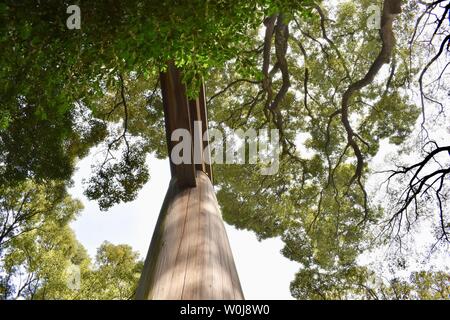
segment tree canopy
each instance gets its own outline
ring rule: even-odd
[[[426,4],[397,0],[326,3],[311,0],[189,1],[78,1],[82,15],[81,30],[68,30],[66,24],[68,1],[4,1],[0,6],[0,102],[0,199],[5,208],[0,221],[5,224],[0,240],[6,247],[0,253],[6,278],[2,278],[4,297],[75,297],[60,284],[63,276],[45,268],[46,255],[38,259],[42,268],[37,276],[25,252],[33,256],[59,239],[65,239],[47,254],[56,254],[61,265],[77,259],[92,286],[103,289],[81,288],[80,297],[125,298],[131,296],[139,261],[129,247],[104,244],[99,250],[94,267],[67,225],[81,207],[65,191],[78,159],[85,157],[95,145],[104,151],[86,185],[86,195],[105,210],[118,203],[133,200],[152,174],[145,161],[151,152],[161,158],[167,157],[161,94],[157,77],[170,60],[182,71],[189,95],[194,97],[201,82],[206,82],[210,127],[222,130],[274,128],[279,129],[282,149],[279,173],[262,177],[256,165],[214,165],[214,180],[225,220],[236,227],[254,231],[259,239],[281,237],[285,245],[281,253],[301,266],[291,285],[291,292],[295,298],[330,299],[335,298],[402,299],[448,298],[448,275],[442,271],[415,271],[405,278],[382,279],[375,268],[359,263],[360,256],[388,243],[395,243],[402,248],[403,235],[412,234],[414,225],[426,227],[429,220],[436,241],[431,250],[441,246],[448,251],[448,186],[444,183],[449,176],[448,145],[435,137],[440,121],[445,123],[444,99],[448,96],[448,75],[444,62],[449,49],[449,34],[443,26],[450,4],[447,0]],[[373,163],[383,146],[399,151],[395,169],[388,168],[385,178],[392,182],[386,191],[380,181],[371,182],[376,173]],[[11,279],[22,271],[47,284],[20,292],[10,286]],[[375,2],[380,14],[380,27],[369,27],[371,7]],[[399,163],[419,148],[419,163]],[[433,160],[440,166],[431,173],[419,172]],[[108,276],[123,284],[123,289],[105,285]],[[42,236],[42,248],[34,242]],[[380,194],[391,203],[379,201]],[[411,178],[406,186],[402,182],[405,177]],[[425,117],[432,113],[434,123]]]
[[[133,297],[143,263],[129,245],[115,245],[105,242],[99,247],[93,264],[86,250],[77,240],[69,225],[77,216],[82,208],[81,203],[68,195],[63,185],[55,183],[43,185],[27,181],[15,187],[1,188],[0,219],[0,299],[129,299]],[[77,276],[79,281],[77,288],[68,285],[71,278]],[[72,266],[76,266],[78,275],[70,272]]]

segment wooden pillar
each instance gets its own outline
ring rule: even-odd
[[[212,168],[203,159],[202,163],[181,164],[177,165],[170,161],[172,178],[154,232],[136,293],[136,299],[208,300],[225,299],[229,300],[244,299],[242,291],[219,207],[212,184]],[[165,117],[168,150],[170,156],[174,143],[170,139],[172,131],[178,128],[189,130],[193,139],[193,121],[201,121],[203,134],[207,135],[207,115],[205,103],[205,94],[203,84],[198,99],[188,100],[180,71],[170,62],[166,72],[160,75]],[[197,141],[203,147],[210,141]]]
[[[218,204],[211,182],[207,175],[201,171],[196,171],[196,178],[197,186],[193,188],[179,189],[175,180],[171,181],[150,246],[136,295],[136,299],[162,299],[181,300],[226,299],[231,300],[244,298]]]

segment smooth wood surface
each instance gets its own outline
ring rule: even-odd
[[[205,87],[204,82],[202,82],[199,97],[200,113],[198,116],[202,123],[202,137],[206,135],[206,141],[203,141],[203,148],[209,145],[208,121],[207,115],[206,100],[206,91]],[[204,161],[203,165],[205,174],[207,174],[213,184],[213,175],[211,161],[210,162],[211,155],[208,147],[208,151],[203,155],[209,159],[203,159]]]
[[[160,74],[160,79],[164,111],[166,135],[170,165],[172,177],[176,176],[178,184],[182,187],[195,187],[195,166],[193,156],[193,146],[191,143],[191,157],[189,165],[184,163],[175,165],[170,158],[171,153],[174,146],[177,142],[171,141],[172,132],[177,129],[187,129],[193,137],[192,126],[192,118],[190,105],[187,97],[185,85],[182,82],[182,76],[180,71],[172,62],[167,64],[167,71]]]
[[[181,189],[173,178],[170,184],[155,230],[147,256],[136,294],[136,299],[170,299],[175,300],[212,299],[244,299],[242,291],[218,204],[211,181],[203,171],[196,171],[196,187]]]
[[[185,86],[182,82],[182,72],[171,62],[169,62],[166,71],[160,74],[160,79],[164,110],[166,135],[169,156],[173,148],[178,142],[171,141],[172,132],[177,129],[184,129],[188,130],[192,138],[190,163],[184,163],[176,165],[170,160],[171,176],[177,178],[177,182],[180,187],[195,187],[195,173],[197,169],[206,173],[212,181],[212,167],[204,157],[203,150],[209,143],[205,90],[203,83],[200,87],[198,97],[195,99],[188,100]],[[201,130],[195,135],[194,124],[196,121],[201,124]],[[194,158],[194,150],[199,155],[198,160]],[[206,135],[208,141],[203,141],[203,135]],[[210,157],[209,152],[205,157]]]

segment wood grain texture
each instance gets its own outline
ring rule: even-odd
[[[136,299],[207,300],[226,299],[235,300],[244,299],[232,254],[213,187],[209,178],[204,172],[196,171],[196,188],[180,189],[172,178],[152,239],[136,294]]]
[[[160,74],[160,80],[164,111],[166,135],[168,151],[171,167],[171,175],[177,177],[177,183],[182,187],[195,187],[196,180],[195,177],[195,166],[193,156],[193,146],[191,143],[190,158],[189,163],[184,163],[176,165],[173,163],[170,156],[173,148],[178,142],[172,141],[171,136],[175,129],[184,129],[188,131],[193,138],[192,125],[193,117],[187,95],[185,86],[182,81],[182,75],[179,69],[171,61],[167,66],[167,71]]]

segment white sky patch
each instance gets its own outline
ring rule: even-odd
[[[297,149],[300,154],[301,158],[306,159],[311,159],[316,154],[313,150],[306,147],[305,144],[307,140],[311,138],[310,134],[306,132],[300,132],[296,134],[295,144]]]

